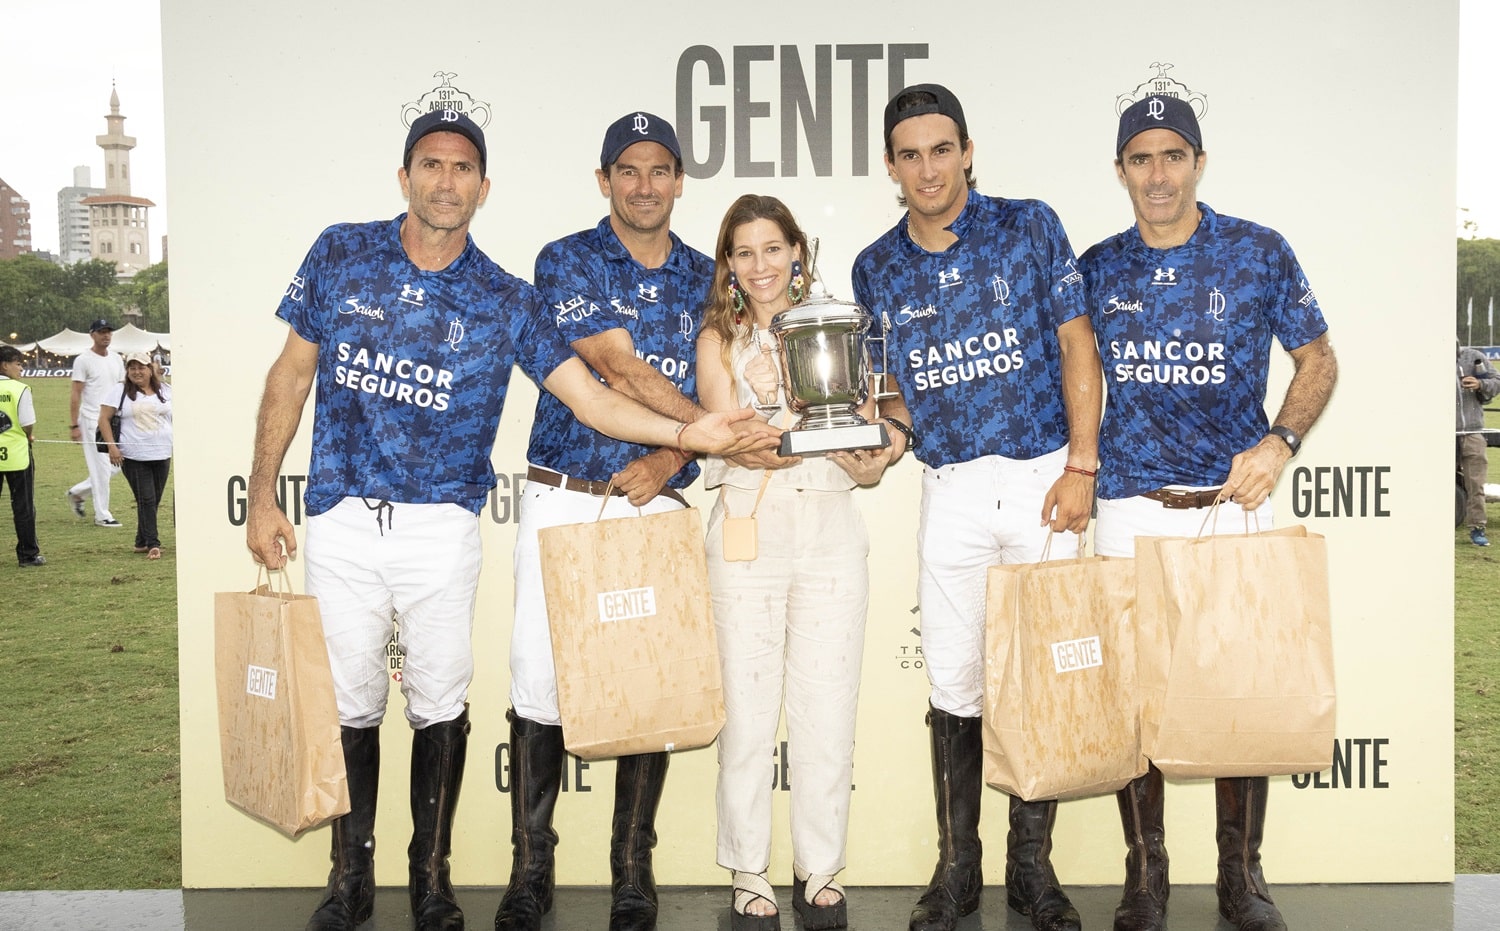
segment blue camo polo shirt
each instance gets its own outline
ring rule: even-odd
[[[398,238],[404,214],[390,221],[335,225],[322,232],[300,266],[275,313],[304,339],[318,344],[315,415],[306,502],[309,515],[324,513],[345,497],[358,496],[400,503],[455,503],[477,514],[496,482],[490,459],[513,363],[539,384],[572,354],[548,324],[544,303],[533,287],[503,271],[469,240],[460,256],[441,272],[422,271],[409,260]]]
[[[1187,243],[1164,251],[1146,246],[1135,226],[1100,243],[1084,253],[1081,263],[1104,365],[1107,400],[1101,432],[1097,495],[1104,500],[1130,497],[1171,484],[1208,487],[1221,484],[1228,476],[1232,457],[1261,441],[1270,425],[1264,408],[1272,336],[1290,351],[1317,339],[1328,329],[1306,277],[1288,243],[1272,229],[1216,213],[1200,202],[1201,222]]]
[[[959,239],[942,253],[928,252],[909,237],[907,216],[859,255],[851,272],[856,299],[880,320],[889,320],[889,362],[915,422],[918,459],[934,468],[991,455],[1027,460],[1060,448],[1069,440],[1062,392],[1057,327],[1086,312],[1082,278],[1061,223],[1050,207],[1040,201],[993,198],[970,191],[964,209],[949,228]]]
[[[549,306],[548,314],[563,342],[569,343],[616,328],[628,330],[638,357],[650,364],[691,399],[695,394],[694,346],[700,314],[707,300],[713,273],[713,261],[671,234],[672,249],[664,266],[647,270],[630,255],[605,216],[593,229],[581,231],[546,245],[536,257],[535,284]],[[538,400],[527,456],[530,463],[575,477],[603,481],[654,448],[618,440],[583,425],[563,403],[544,390]],[[692,461],[669,480],[669,487],[684,488],[698,476],[698,466]]]

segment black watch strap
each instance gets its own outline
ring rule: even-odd
[[[1284,426],[1278,425],[1274,425],[1269,429],[1268,434],[1277,436],[1285,442],[1289,449],[1292,456],[1296,456],[1300,449],[1301,443],[1301,438],[1292,430]]]

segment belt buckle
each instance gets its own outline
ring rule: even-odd
[[[1197,505],[1197,492],[1169,490],[1163,489],[1164,497],[1162,502],[1165,507],[1171,509],[1194,509]]]

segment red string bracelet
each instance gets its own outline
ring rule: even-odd
[[[1069,465],[1065,465],[1064,470],[1065,472],[1077,474],[1092,478],[1096,476],[1096,471],[1092,471]]]

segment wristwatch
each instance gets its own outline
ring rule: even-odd
[[[1302,440],[1295,432],[1285,426],[1275,425],[1269,429],[1268,434],[1277,436],[1285,442],[1289,449],[1292,456],[1296,456],[1299,451]]]

